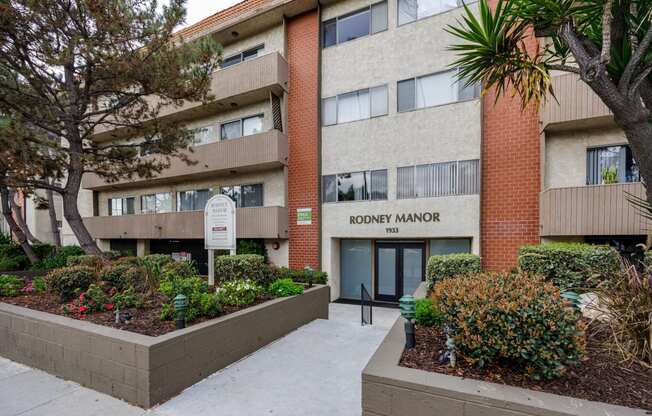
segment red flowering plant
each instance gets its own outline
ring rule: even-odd
[[[108,311],[113,310],[114,306],[109,297],[99,285],[95,284],[91,284],[85,292],[80,293],[79,297],[71,303],[64,306],[64,310],[69,314],[76,315],[81,318],[83,315],[95,312]]]

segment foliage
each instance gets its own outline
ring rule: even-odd
[[[296,282],[303,283],[310,283],[311,279],[313,284],[327,284],[328,276],[326,272],[318,271],[313,271],[312,275],[304,269],[290,269],[286,267],[282,267],[278,268],[274,268],[273,272],[275,277],[278,279],[290,279]]]
[[[80,293],[77,304],[80,313],[88,313],[99,312],[107,310],[112,310],[114,305],[110,301],[108,296],[99,285],[92,283],[85,292]]]
[[[0,296],[15,296],[19,295],[25,284],[24,280],[14,275],[0,275]]]
[[[244,255],[224,256],[217,256],[215,259],[215,276],[217,281],[224,282],[234,280],[250,279],[264,285],[268,284],[274,278],[269,267],[265,262],[264,257],[259,255],[243,254]]]
[[[259,255],[265,257],[267,256],[266,248],[263,239],[238,239],[237,241],[236,254],[241,255],[250,254]]]
[[[474,274],[461,279],[449,278],[437,283],[433,289],[433,295],[442,313],[445,325],[452,331],[456,349],[462,358],[471,364],[482,367],[506,360],[521,365],[532,378],[551,378],[561,376],[568,366],[579,362],[584,354],[585,342],[580,313],[566,303],[557,287],[540,277],[527,274]]]
[[[77,256],[71,256],[67,258],[66,262],[67,266],[73,266],[80,265],[87,266],[99,271],[105,266],[106,260],[102,256],[96,255],[79,255]]]
[[[194,277],[199,275],[196,265],[194,261],[189,261],[183,260],[181,261],[175,261],[165,264],[162,268],[161,273],[163,279],[170,279],[176,277],[186,278],[190,277]]]
[[[117,259],[112,262],[113,265],[119,265],[126,264],[132,266],[132,267],[141,265],[141,259],[137,257],[133,256],[127,256],[125,257],[121,257]]]
[[[241,279],[237,280],[231,280],[223,282],[220,285],[216,290],[218,296],[221,304],[232,306],[246,306],[253,303],[261,292],[261,287],[256,281],[249,279]]]
[[[38,293],[44,293],[47,289],[47,287],[45,281],[42,277],[35,277],[30,283],[33,292]]]
[[[587,307],[595,309],[601,315],[606,315],[600,324],[607,329],[607,347],[613,351],[622,355],[625,360],[637,360],[649,368],[652,364],[652,271],[648,270],[641,272],[635,267],[625,262],[623,270],[607,284],[602,284],[592,292],[597,296],[597,302]]]
[[[215,293],[210,293],[210,289],[207,283],[201,277],[196,276],[192,277],[175,277],[161,281],[159,291],[168,298],[168,303],[163,307],[161,315],[162,320],[176,319],[176,312],[173,304],[173,300],[178,294],[182,294],[187,297],[188,305],[185,316],[187,321],[190,322],[202,316],[211,317],[218,316],[221,312],[221,308],[219,300]]]
[[[86,266],[73,266],[71,267],[65,267],[53,270],[48,273],[45,280],[48,291],[58,294],[63,302],[75,297],[79,293],[88,289],[89,285],[97,280],[97,276],[95,270]]]
[[[572,289],[576,291],[586,290],[594,287],[601,282],[611,279],[620,269],[619,253],[612,247],[601,245],[594,245],[575,243],[550,243],[546,244],[525,246],[519,250],[518,265],[523,272],[541,275],[559,287],[562,291]]]
[[[66,267],[67,265],[68,258],[79,256],[85,254],[81,247],[74,245],[62,246],[58,251],[57,251],[42,259],[38,262],[32,265],[31,270],[52,270],[58,268]]]
[[[52,255],[55,251],[55,247],[52,244],[40,242],[41,243],[33,243],[32,248],[39,259],[42,259]]]
[[[163,271],[163,267],[173,261],[170,256],[161,254],[154,254],[145,256],[141,259],[142,269],[144,272],[144,278],[143,283],[148,293],[153,294],[158,289]]]
[[[162,267],[168,264],[173,262],[172,256],[165,254],[148,254],[139,259],[141,264],[145,262],[154,264],[158,264]]]
[[[28,267],[30,263],[29,260],[19,245],[18,245],[11,242],[7,244],[0,244],[0,271],[9,271],[22,270]]]
[[[615,166],[610,166],[608,167],[603,169],[601,173],[602,183],[605,184],[614,184],[618,182],[617,175],[617,170]]]
[[[432,299],[425,298],[427,299],[417,299],[416,301],[415,320],[416,324],[427,327],[441,327],[443,322],[442,313]]]
[[[10,234],[8,233],[0,233],[0,246],[3,245],[7,245],[12,244],[13,241]]]
[[[113,264],[106,267],[102,269],[99,275],[99,279],[117,290],[121,290],[126,287],[130,283],[134,283],[128,281],[129,274],[134,266],[124,263],[118,264]]]
[[[133,286],[130,285],[125,289],[113,295],[111,300],[117,309],[122,309],[135,307],[136,308],[140,308],[143,304],[143,300],[141,295],[137,293]]]
[[[303,285],[295,283],[292,279],[287,278],[276,280],[269,285],[267,292],[271,295],[275,297],[285,297],[297,295],[301,294],[305,291]]]
[[[427,281],[428,287],[445,278],[460,275],[464,275],[472,273],[477,273],[481,271],[481,260],[479,256],[468,253],[456,253],[445,255],[436,255],[429,258],[427,266]]]

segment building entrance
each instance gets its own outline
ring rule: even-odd
[[[412,294],[424,279],[425,275],[425,242],[411,242],[377,241],[375,247],[375,299],[380,301],[397,302],[405,294]]]

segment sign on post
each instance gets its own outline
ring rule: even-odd
[[[209,199],[205,207],[204,214],[204,235],[205,247],[208,251],[208,259],[209,285],[215,285],[214,266],[214,250],[229,250],[232,256],[236,250],[236,209],[234,201],[229,197],[225,195],[216,195]]]

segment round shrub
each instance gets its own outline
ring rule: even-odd
[[[461,279],[449,278],[437,283],[433,289],[433,295],[442,313],[444,322],[452,332],[456,350],[468,363],[482,367],[500,360],[507,360],[520,364],[532,378],[552,378],[562,375],[567,367],[578,362],[584,354],[585,344],[583,323],[579,320],[580,314],[563,299],[558,288],[540,277],[526,274],[475,274]]]
[[[42,259],[31,267],[32,270],[50,270],[58,268],[66,267],[68,258],[78,256],[84,255],[85,253],[81,247],[74,245],[62,246],[57,252],[54,252],[50,255]]]
[[[104,281],[110,286],[116,288],[117,290],[121,290],[126,287],[128,283],[134,283],[132,282],[128,282],[128,278],[130,277],[132,266],[128,264],[115,264],[104,268],[99,275],[100,280]]]
[[[430,288],[437,282],[446,278],[455,276],[481,272],[481,258],[477,255],[466,253],[456,253],[445,255],[436,255],[429,258],[427,266],[427,283]]]
[[[216,292],[222,304],[232,306],[246,306],[252,304],[260,293],[262,288],[254,281],[249,279],[244,280],[233,280],[224,282],[217,288]]]
[[[296,282],[303,283],[310,283],[311,279],[313,284],[327,284],[328,276],[326,272],[318,271],[313,271],[312,275],[304,269],[290,269],[286,267],[274,267],[273,270],[274,276],[278,279],[290,279]]]
[[[223,282],[234,280],[250,279],[264,285],[275,279],[270,271],[270,267],[267,265],[263,256],[250,254],[242,254],[244,255],[224,256],[217,256],[215,259],[215,276],[218,281]]]
[[[90,267],[96,270],[102,269],[106,265],[106,260],[102,256],[94,255],[80,255],[78,256],[71,256],[66,259],[67,266],[74,266],[81,265]]]
[[[297,295],[301,294],[305,291],[303,285],[298,284],[292,281],[293,280],[288,278],[286,279],[279,279],[271,283],[268,289],[269,294],[275,297],[285,297]]]
[[[442,323],[442,314],[437,305],[430,299],[417,299],[416,301],[415,320],[416,324],[427,327],[441,327]]]
[[[604,245],[595,245],[575,243],[549,243],[547,244],[524,246],[519,251],[518,263],[521,271],[541,275],[556,285],[562,290],[572,289],[578,291],[590,289],[595,287],[602,282],[610,280],[620,272],[620,265],[619,254],[614,248]]]
[[[77,293],[86,291],[91,284],[97,280],[97,275],[94,269],[84,266],[73,266],[71,267],[65,267],[53,270],[49,272],[45,279],[48,291],[58,294],[62,301],[66,301],[74,297]]]
[[[113,265],[119,265],[126,264],[132,266],[140,266],[141,264],[141,259],[137,257],[133,256],[127,256],[125,257],[121,257],[117,259],[112,262]]]
[[[14,275],[0,275],[0,296],[5,296],[9,297],[18,296],[25,285],[24,280]]]
[[[195,263],[192,261],[173,261],[163,266],[161,271],[163,279],[170,279],[179,277],[182,278],[194,277],[199,275]]]
[[[173,262],[173,258],[169,255],[163,254],[148,254],[150,255],[143,256],[140,260],[140,264],[144,264],[147,263],[152,264],[156,264],[162,267],[169,263]]]
[[[0,258],[0,271],[14,271],[23,269],[26,264],[29,264],[29,259],[25,256],[18,256],[11,258]]]

